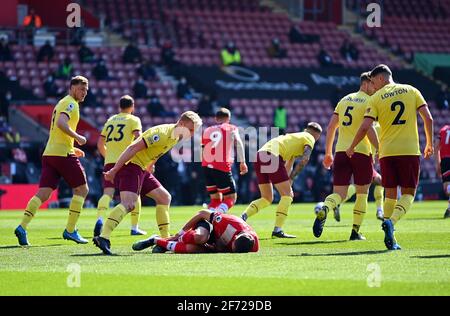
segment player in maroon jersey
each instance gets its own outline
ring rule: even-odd
[[[178,234],[173,237],[168,238],[164,238],[154,235],[145,240],[139,241],[133,244],[133,250],[139,251],[155,245],[152,252],[164,252],[168,250],[177,253],[227,252],[243,253],[252,252],[257,252],[259,249],[259,241],[256,232],[244,221],[239,217],[229,214],[224,214],[218,211],[202,210],[189,220]]]
[[[203,167],[206,183],[206,187],[211,199],[208,208],[212,210],[216,209],[224,213],[228,211],[234,204],[237,198],[235,182],[232,176],[231,169],[234,160],[232,154],[232,149],[236,143],[238,160],[240,163],[240,174],[243,175],[248,172],[248,168],[245,162],[245,150],[237,128],[235,125],[230,124],[231,112],[225,108],[221,108],[216,113],[215,118],[217,125],[210,126],[203,132],[202,139],[203,154],[202,155],[202,169]]]
[[[444,218],[450,218],[450,125],[446,125],[439,131],[439,138],[436,144],[436,150],[437,172],[441,175],[443,183],[444,191],[449,198],[448,202],[448,206],[444,215]]]

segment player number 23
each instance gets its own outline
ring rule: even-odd
[[[123,124],[117,124],[117,130],[118,138],[117,136],[113,138],[111,137],[114,130],[114,126],[112,125],[108,125],[106,128],[107,132],[108,132],[106,140],[106,142],[114,141],[118,141],[117,142],[122,140],[124,136],[123,129],[126,126]]]

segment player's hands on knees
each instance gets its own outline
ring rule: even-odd
[[[351,148],[351,147],[347,149],[346,152],[347,156],[350,158],[353,156],[354,152],[354,148]]]
[[[248,167],[245,162],[241,162],[240,165],[240,175],[245,175],[248,171]]]
[[[331,154],[327,154],[324,156],[323,163],[322,161],[323,166],[327,169],[330,169],[333,163],[333,156]]]
[[[82,145],[86,144],[87,141],[85,137],[81,135],[78,135],[75,139],[79,145]]]
[[[83,151],[80,149],[75,147],[74,149],[76,157],[80,158],[81,157],[85,157],[85,155],[84,151]]]
[[[424,151],[424,158],[427,159],[431,157],[434,153],[434,149],[432,145],[427,144]]]

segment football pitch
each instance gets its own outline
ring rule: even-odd
[[[23,212],[15,211],[0,211],[0,295],[152,295],[207,296],[328,295],[450,295],[450,219],[442,219],[447,201],[414,203],[412,210],[396,226],[396,235],[402,251],[386,251],[383,241],[384,235],[380,227],[381,222],[375,218],[375,205],[370,203],[361,231],[367,237],[366,241],[348,241],[352,222],[352,202],[341,207],[341,222],[336,222],[330,213],[321,239],[315,238],[312,233],[312,224],[314,219],[313,204],[296,204],[291,207],[285,227],[285,232],[298,235],[296,239],[274,239],[270,238],[275,216],[275,205],[249,219],[248,223],[255,228],[260,238],[260,249],[259,253],[239,254],[153,254],[149,251],[135,252],[131,249],[132,243],[143,236],[129,236],[130,220],[128,215],[113,234],[111,239],[114,256],[105,256],[90,242],[85,246],[61,239],[67,218],[67,210],[53,210],[39,211],[29,227],[30,248],[19,248],[13,232],[20,221]],[[171,207],[171,230],[174,234],[200,207]],[[78,225],[81,235],[91,240],[96,213],[95,209],[84,209]],[[153,207],[143,208],[140,227],[152,234],[157,232]],[[240,214],[245,206],[237,205],[232,210],[231,214]]]

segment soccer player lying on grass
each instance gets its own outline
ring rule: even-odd
[[[132,246],[133,250],[139,251],[155,245],[152,252],[164,252],[168,250],[177,253],[193,253],[216,252],[233,252],[237,253],[256,252],[259,250],[259,243],[257,235],[253,228],[240,218],[236,216],[219,212],[214,212],[207,210],[202,210],[188,221],[178,234],[170,238],[162,238],[154,235],[147,239],[137,242]]]

